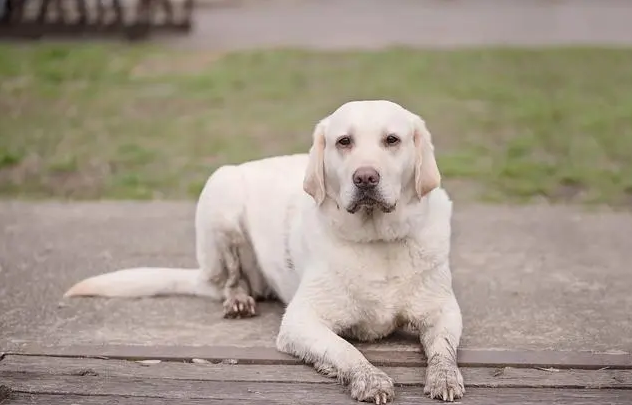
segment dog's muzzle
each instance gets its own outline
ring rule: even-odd
[[[395,208],[395,204],[391,204],[387,203],[377,190],[365,191],[357,190],[351,204],[347,208],[347,212],[354,214],[363,208],[371,210],[378,209],[383,212],[386,213],[392,212]]]
[[[393,211],[395,207],[393,204],[387,204],[380,192],[378,186],[380,182],[380,175],[378,171],[371,167],[365,166],[357,169],[353,174],[352,178],[355,188],[355,194],[352,202],[347,209],[348,212],[353,214],[364,208],[371,210],[376,208],[386,213]]]

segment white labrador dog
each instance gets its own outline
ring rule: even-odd
[[[220,168],[209,178],[197,204],[196,225],[198,270],[143,268],[121,270],[87,279],[72,287],[65,296],[145,296],[169,294],[189,294],[213,297],[224,301],[225,315],[231,317],[255,315],[255,299],[274,295],[287,305],[277,340],[278,349],[314,365],[316,369],[349,385],[352,398],[381,404],[392,400],[394,393],[393,379],[369,362],[344,336],[366,341],[385,337],[402,325],[415,327],[428,360],[424,392],[432,397],[451,401],[462,396],[465,390],[455,356],[462,329],[461,310],[453,293],[449,263],[452,203],[442,188],[429,131],[421,117],[388,100],[347,102],[316,126],[309,154],[276,157]]]

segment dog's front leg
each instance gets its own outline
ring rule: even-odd
[[[379,404],[384,404],[392,400],[394,393],[393,380],[385,373],[371,364],[358,349],[334,332],[336,326],[325,319],[310,304],[296,298],[289,304],[283,318],[277,340],[277,349],[313,364],[320,371],[332,376],[337,376],[343,384],[349,384],[352,397],[360,401],[367,401]]]
[[[419,320],[420,330],[420,339],[427,358],[426,380],[423,392],[433,398],[443,399],[445,401],[452,401],[463,396],[465,390],[462,376],[457,364],[457,348],[459,344],[462,328],[462,319],[459,306],[453,293],[449,290],[449,296],[441,298],[438,306]]]

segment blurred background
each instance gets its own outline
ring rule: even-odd
[[[615,0],[117,0],[0,0],[0,196],[5,198],[104,199],[195,199],[208,176],[219,166],[267,156],[307,151],[315,123],[349,99],[390,99],[423,116],[433,134],[445,184],[457,201],[536,202],[604,204],[619,208],[632,207],[632,0]]]

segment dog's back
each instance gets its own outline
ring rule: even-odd
[[[292,285],[299,283],[294,275],[283,273],[287,268],[283,252],[284,225],[291,220],[287,208],[290,200],[302,194],[302,180],[307,162],[307,154],[292,155],[266,158],[235,165],[228,165],[218,168],[209,178],[199,198],[195,220],[198,269],[155,268],[151,267],[124,269],[88,278],[77,283],[66,292],[64,296],[105,296],[131,297],[178,294],[206,296],[219,299],[224,295],[223,286],[232,277],[246,277],[253,296],[265,297],[270,294],[270,286],[278,296],[280,291],[288,291],[288,282]]]

